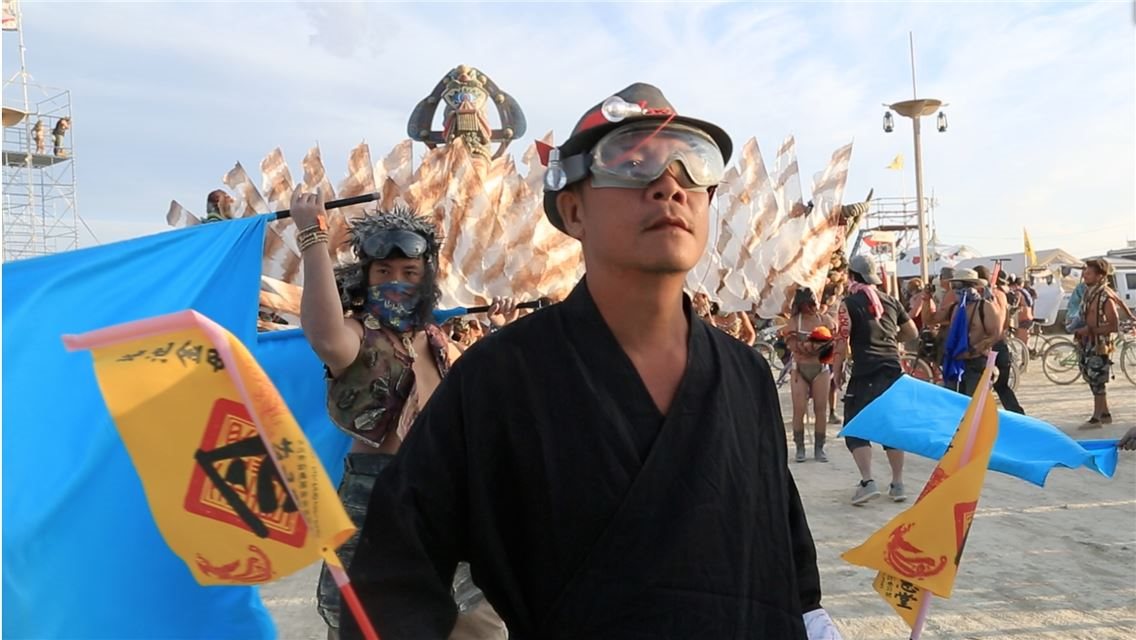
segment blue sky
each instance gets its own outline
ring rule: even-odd
[[[276,145],[282,147],[296,175],[305,151],[318,140],[334,183],[344,176],[348,149],[366,138],[376,159],[404,138],[409,112],[447,70],[460,63],[478,66],[521,103],[530,127],[524,144],[552,129],[561,141],[584,109],[635,80],[658,84],[681,112],[713,120],[731,132],[737,146],[755,136],[768,159],[785,136],[794,134],[807,198],[812,173],[822,170],[833,150],[852,140],[855,144],[846,200],[862,197],[872,186],[879,195],[914,194],[911,126],[900,118],[892,135],[881,131],[882,104],[911,98],[908,31],[915,32],[919,94],[948,101],[949,131],[942,135],[924,126],[924,184],[938,199],[936,219],[941,240],[972,245],[985,253],[1018,251],[1025,225],[1038,249],[1061,247],[1082,256],[1118,247],[1136,236],[1136,48],[1132,3],[499,4],[107,3],[24,3],[28,67],[37,82],[72,90],[80,214],[102,242],[162,230],[171,198],[200,214],[204,197],[237,160],[258,179],[259,160]],[[15,37],[4,33],[4,77],[16,70]],[[883,169],[900,152],[908,164],[903,174]]]

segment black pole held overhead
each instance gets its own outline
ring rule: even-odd
[[[546,299],[541,299],[534,301],[521,302],[515,305],[517,309],[531,309],[538,310],[551,305],[551,303]],[[474,306],[463,309],[468,314],[483,313],[488,311],[491,307],[490,305]]]
[[[379,200],[382,197],[380,193],[369,193],[351,197],[325,202],[324,208],[328,210],[370,202]],[[264,215],[272,216],[277,220],[288,218],[292,215],[289,208],[281,211],[272,212]]]

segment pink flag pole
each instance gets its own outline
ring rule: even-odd
[[[963,452],[960,458],[960,466],[968,463],[972,455],[978,431],[979,425],[985,404],[989,398],[993,382],[991,376],[984,374],[984,385],[976,393],[980,394],[977,405],[970,424],[966,442]],[[925,623],[928,616],[933,595],[930,591],[923,589],[918,615],[909,640],[920,640]],[[997,354],[992,350],[988,355],[985,372],[989,372],[994,365]]]
[[[346,573],[341,567],[329,562],[325,564],[331,573],[341,593],[343,599],[347,604],[359,626],[361,632],[366,640],[379,640],[379,636],[375,630],[353,588]]]

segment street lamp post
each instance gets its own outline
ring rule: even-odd
[[[923,282],[927,283],[929,279],[928,264],[927,236],[922,177],[921,130],[921,118],[935,114],[943,105],[942,101],[935,99],[921,99],[917,97],[914,56],[913,35],[909,33],[911,57],[913,93],[913,99],[884,105],[900,115],[912,119],[913,125],[917,211],[919,235],[920,269]],[[884,118],[884,131],[890,133],[894,128],[891,111],[886,111]],[[946,115],[940,111],[936,122],[939,132],[947,131]]]
[[[925,221],[925,211],[923,191],[922,169],[921,118],[935,113],[942,105],[942,101],[935,99],[913,99],[892,104],[888,106],[900,115],[912,119],[913,126],[916,190],[921,275],[924,283],[928,282],[929,273],[928,268],[927,233]],[[945,130],[945,117],[944,124],[940,126]]]

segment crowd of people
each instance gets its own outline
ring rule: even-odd
[[[850,420],[869,401],[879,396],[904,370],[899,356],[904,353],[918,354],[923,362],[931,365],[933,381],[964,395],[972,395],[981,382],[989,353],[994,353],[997,375],[992,385],[1003,409],[1024,415],[1025,411],[1010,384],[1012,357],[1008,341],[1015,339],[1027,345],[1038,293],[1021,276],[979,266],[973,269],[947,267],[926,283],[916,276],[901,283],[893,297],[881,289],[880,268],[870,256],[853,257],[840,284],[826,286],[820,301],[808,287],[798,286],[785,313],[770,320],[742,312],[720,313],[715,302],[704,293],[693,293],[694,309],[703,320],[751,346],[755,340],[754,326],[776,325],[784,364],[788,365],[792,407],[792,435],[796,462],[808,461],[805,425],[811,414],[814,426],[812,458],[821,463],[829,460],[825,449],[827,425],[842,423],[835,411],[838,395],[844,402],[844,420]],[[1093,412],[1080,428],[1091,429],[1112,422],[1106,390],[1111,374],[1111,354],[1121,315],[1133,316],[1107,282],[1111,267],[1103,257],[1087,260],[1082,278],[1067,308],[1067,329],[1076,341],[1080,369],[1093,397]],[[880,495],[872,478],[870,454],[863,441],[846,440],[862,476],[851,501],[858,506]],[[892,474],[888,495],[899,502],[905,499],[902,480],[903,452],[887,451]],[[848,311],[847,299],[862,303],[865,290],[870,287],[875,323]],[[854,317],[872,330],[853,338]],[[1136,430],[1123,442],[1126,447],[1136,447]],[[850,380],[845,380],[848,362],[852,363]]]
[[[382,638],[755,637],[840,640],[823,606],[815,546],[793,477],[774,377],[768,362],[752,348],[760,321],[741,311],[722,312],[708,295],[684,291],[685,278],[707,247],[710,203],[733,149],[729,136],[715,124],[678,114],[656,86],[638,83],[591,107],[548,160],[544,206],[549,222],[581,243],[587,272],[566,300],[526,316],[511,299],[495,299],[488,312],[436,324],[438,241],[433,225],[409,209],[380,210],[352,223],[352,246],[357,262],[337,271],[330,260],[322,194],[295,191],[291,205],[304,265],[302,330],[326,368],[328,412],[333,422],[354,439],[338,494],[359,531],[338,551],[362,605]],[[1008,316],[1029,322],[1022,283],[961,269],[932,283],[912,282],[900,299],[881,290],[880,268],[870,256],[855,256],[847,264],[846,285],[796,289],[779,325],[791,362],[793,461],[807,462],[805,423],[810,400],[814,417],[812,459],[827,462],[826,434],[840,392],[848,421],[904,375],[900,351],[921,336],[944,356],[942,383],[964,394],[975,390],[987,352],[996,351],[1001,362]],[[1116,326],[1116,313],[1092,274],[1107,266],[1089,265],[1079,338],[1098,346]],[[360,621],[342,611],[339,591],[325,567],[316,591],[330,638],[360,638]],[[860,475],[851,503],[859,506],[882,495],[873,477],[871,442],[845,438]],[[891,471],[888,498],[904,501],[903,452],[884,447]],[[1011,389],[998,386],[1004,407],[1021,412]],[[1110,419],[1102,385],[1096,420]],[[1100,368],[1087,348],[1086,368]]]

